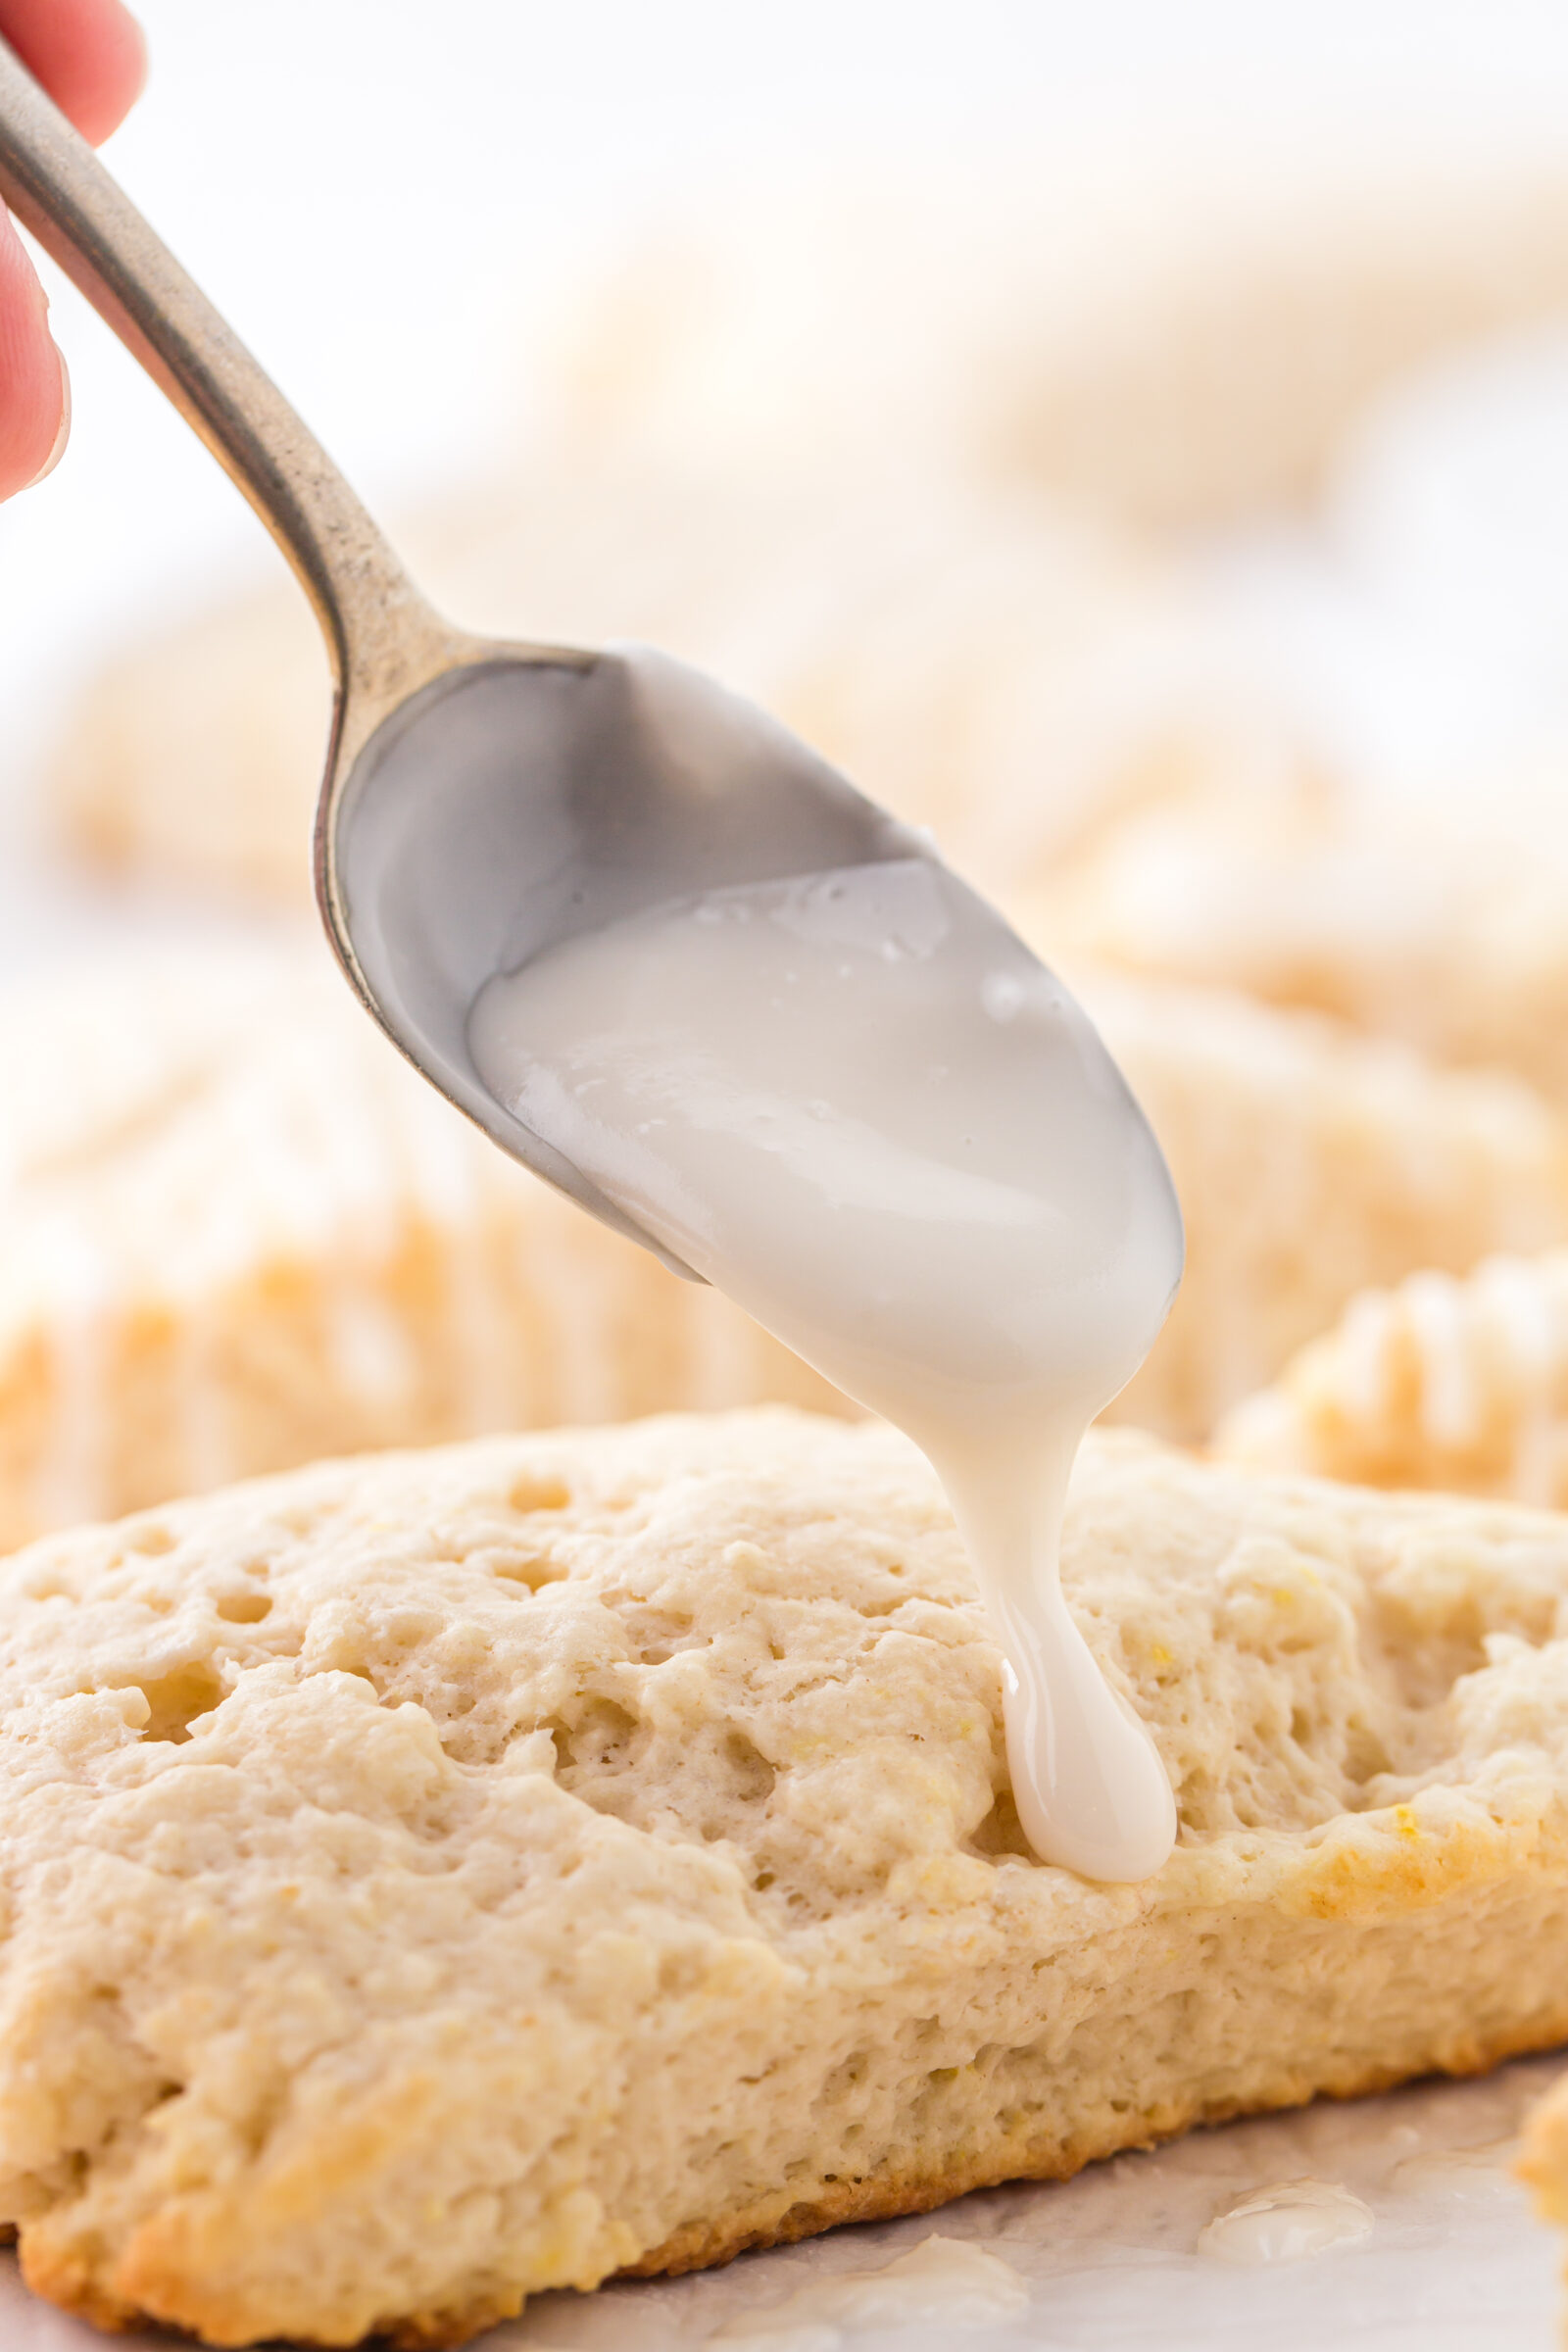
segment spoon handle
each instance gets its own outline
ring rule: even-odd
[[[0,197],[55,260],[200,435],[275,537],[308,593],[322,628],[340,696],[351,686],[377,699],[394,694],[428,664],[428,651],[446,635],[353,491],[276,387],[7,44],[0,39]]]

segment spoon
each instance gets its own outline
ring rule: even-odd
[[[333,675],[334,707],[315,834],[316,891],[329,940],[363,1004],[418,1070],[512,1155],[689,1279],[701,1279],[618,1207],[570,1160],[498,1103],[472,1065],[466,1035],[467,1012],[483,982],[554,942],[689,892],[932,852],[777,723],[682,664],[643,649],[586,650],[486,639],[454,626],[429,606],[326,453],[85,143],[4,42],[0,40],[0,195],[168,395],[272,532],[315,608]]]
[[[1099,1878],[1136,1879],[1160,1866],[1176,1833],[1172,1790],[1150,1734],[1111,1693],[1062,1601],[1056,1572],[1061,1492],[1082,1430],[1141,1360],[1165,1314],[1182,1260],[1180,1216],[1156,1141],[1087,1022],[1001,918],[942,866],[930,843],[894,820],[772,720],[685,666],[645,649],[581,650],[486,640],[456,629],[429,609],[323,452],[59,113],[0,45],[0,190],[193,424],[274,533],[316,607],[335,679],[334,713],[316,832],[317,894],[330,940],[362,1001],[418,1070],[508,1152],[692,1280],[685,1251],[849,1393],[917,1437],[951,1490],[1010,1663],[1006,1743],[1021,1821],[1040,1854]],[[559,980],[558,1044],[609,1054],[567,1089],[576,1116],[555,1128],[604,1174],[604,1187],[534,1126],[536,1096],[512,1085],[510,986]],[[595,1021],[590,1003],[600,952],[615,975]],[[836,1100],[813,1096],[824,1063],[835,1069]],[[610,1197],[617,1184],[665,1239]],[[523,1061],[551,1076],[529,1027]],[[493,1076],[494,1092],[470,1054],[470,1024]],[[907,905],[879,905],[894,875]]]

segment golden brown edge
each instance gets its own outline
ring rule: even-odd
[[[1556,2011],[1519,2031],[1453,2048],[1424,2067],[1373,2067],[1324,2086],[1286,2074],[1268,2096],[1155,2107],[1097,2140],[1087,2136],[1045,2157],[997,2151],[933,2173],[888,2167],[864,2177],[829,2183],[822,2193],[767,2220],[748,2221],[744,2213],[715,2225],[693,2223],[612,2276],[618,2278],[672,2277],[726,2264],[744,2253],[789,2244],[838,2226],[919,2215],[971,2192],[1017,2181],[1067,2180],[1093,2162],[1169,2141],[1196,2128],[1307,2105],[1319,2098],[1348,2099],[1369,2096],[1432,2076],[1461,2079],[1483,2074],[1515,2057],[1544,2052],[1568,2041],[1567,1995]],[[21,2233],[23,2275],[31,2290],[103,2330],[120,2333],[151,2323],[166,2328],[172,2340],[239,2344],[256,2339],[216,2329],[198,2338],[138,2306],[104,2297],[74,2264],[28,2258],[25,2227]],[[399,2352],[453,2352],[484,2329],[517,2315],[525,2299],[521,2291],[454,2309],[411,2315],[368,2340],[395,2346]],[[308,2335],[300,2343],[341,2346],[347,2339]]]
[[[774,2222],[753,2226],[740,2217],[719,2227],[690,2224],[615,2277],[676,2276],[728,2263],[743,2253],[795,2242],[835,2226],[919,2214],[973,2191],[1024,2180],[1066,2180],[1090,2164],[1121,2153],[1148,2150],[1196,2129],[1311,2104],[1321,2098],[1347,2100],[1378,2094],[1431,2077],[1466,2079],[1487,2073],[1513,2058],[1544,2052],[1568,2041],[1568,1998],[1558,2010],[1524,2031],[1459,2050],[1415,2072],[1399,2067],[1374,2068],[1335,2085],[1282,2084],[1276,2096],[1158,2107],[1099,2142],[1083,2140],[1045,2159],[990,2157],[924,2176],[888,2170],[833,2184],[826,2194],[794,2206]]]
[[[1348,2099],[1369,2096],[1429,2077],[1477,2077],[1516,2057],[1541,2053],[1568,2041],[1567,1997],[1558,2011],[1525,2031],[1475,2043],[1415,2074],[1399,2067],[1374,2068],[1331,2086],[1310,2086],[1287,2080],[1269,2098],[1160,2106],[1098,2142],[1086,2138],[1044,2159],[1017,2156],[981,2158],[932,2175],[888,2168],[857,2180],[832,2183],[822,2195],[794,2205],[774,2221],[753,2224],[738,2216],[719,2226],[691,2224],[613,2277],[624,2279],[678,2276],[724,2265],[745,2253],[789,2244],[838,2226],[919,2215],[974,2191],[1025,2180],[1065,2180],[1095,2161],[1171,2141],[1190,2130],[1310,2104],[1319,2098]],[[413,2315],[371,2339],[406,2352],[454,2352],[483,2330],[517,2315],[525,2298],[520,2294],[502,2305],[496,2298],[459,2310]],[[151,2316],[141,2308],[104,2302],[73,2267],[26,2263],[24,2230],[24,2275],[30,2289],[102,2329],[118,2333],[147,2325]],[[188,2330],[152,2320],[174,2341],[198,2341]],[[335,2339],[303,2336],[300,2342],[326,2345]]]

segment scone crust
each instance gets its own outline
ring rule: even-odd
[[[793,2243],[837,2226],[921,2214],[966,2194],[1016,2181],[1067,2180],[1088,2165],[1119,2153],[1151,2150],[1190,2131],[1306,2104],[1319,2097],[1347,2100],[1383,2093],[1412,2079],[1411,2067],[1385,2063],[1332,2084],[1306,2083],[1299,2073],[1281,2072],[1276,2095],[1173,2106],[1170,2102],[1127,2118],[1125,2132],[1079,2137],[1043,2160],[1022,2152],[1002,2162],[976,2160],[935,2175],[923,2170],[889,2168],[862,2181],[842,2184],[772,2223],[750,2231],[734,2223],[727,2233],[694,2225],[625,2270],[624,2277],[679,2276],[726,2263],[747,2252]],[[1457,2046],[1432,2070],[1458,2079],[1480,2076],[1517,2057],[1534,2054],[1568,2037],[1567,2000],[1520,2032]],[[1565,2113],[1563,2217],[1568,2220],[1568,2118]]]

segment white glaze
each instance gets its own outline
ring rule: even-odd
[[[848,2333],[906,2327],[977,2329],[1014,2317],[1029,2306],[1029,2288],[1011,2265],[968,2241],[934,2234],[908,2253],[873,2270],[817,2278],[777,2304],[742,2315],[708,2340],[712,2352],[836,2352]]]
[[[1521,2143],[1516,2135],[1476,2145],[1422,2151],[1396,2164],[1390,2177],[1390,2187],[1399,2194],[1419,2196],[1430,2203],[1493,2204],[1517,2202],[1521,2192],[1512,2171]]]
[[[1160,1866],[1175,1837],[1175,1804],[1147,1732],[1104,1683],[1060,1595],[1056,1551],[1067,1477],[1084,1428],[1135,1372],[1163,1320],[1181,1269],[1181,1226],[1167,1173],[1148,1126],[1080,1008],[991,910],[936,863],[914,858],[717,892],[565,942],[481,991],[469,1026],[473,1062],[496,1096],[659,1238],[858,1400],[903,1426],[925,1450],[945,1483],[1005,1654],[1008,1755],[1020,1820],[1037,1852],[1096,1879],[1138,1880]]]
[[[1306,2178],[1255,2190],[1217,2216],[1200,2233],[1197,2250],[1210,2258],[1240,2268],[1297,2262],[1332,2248],[1357,2244],[1370,2235],[1374,2226],[1372,2210],[1358,2195],[1340,2185]]]

